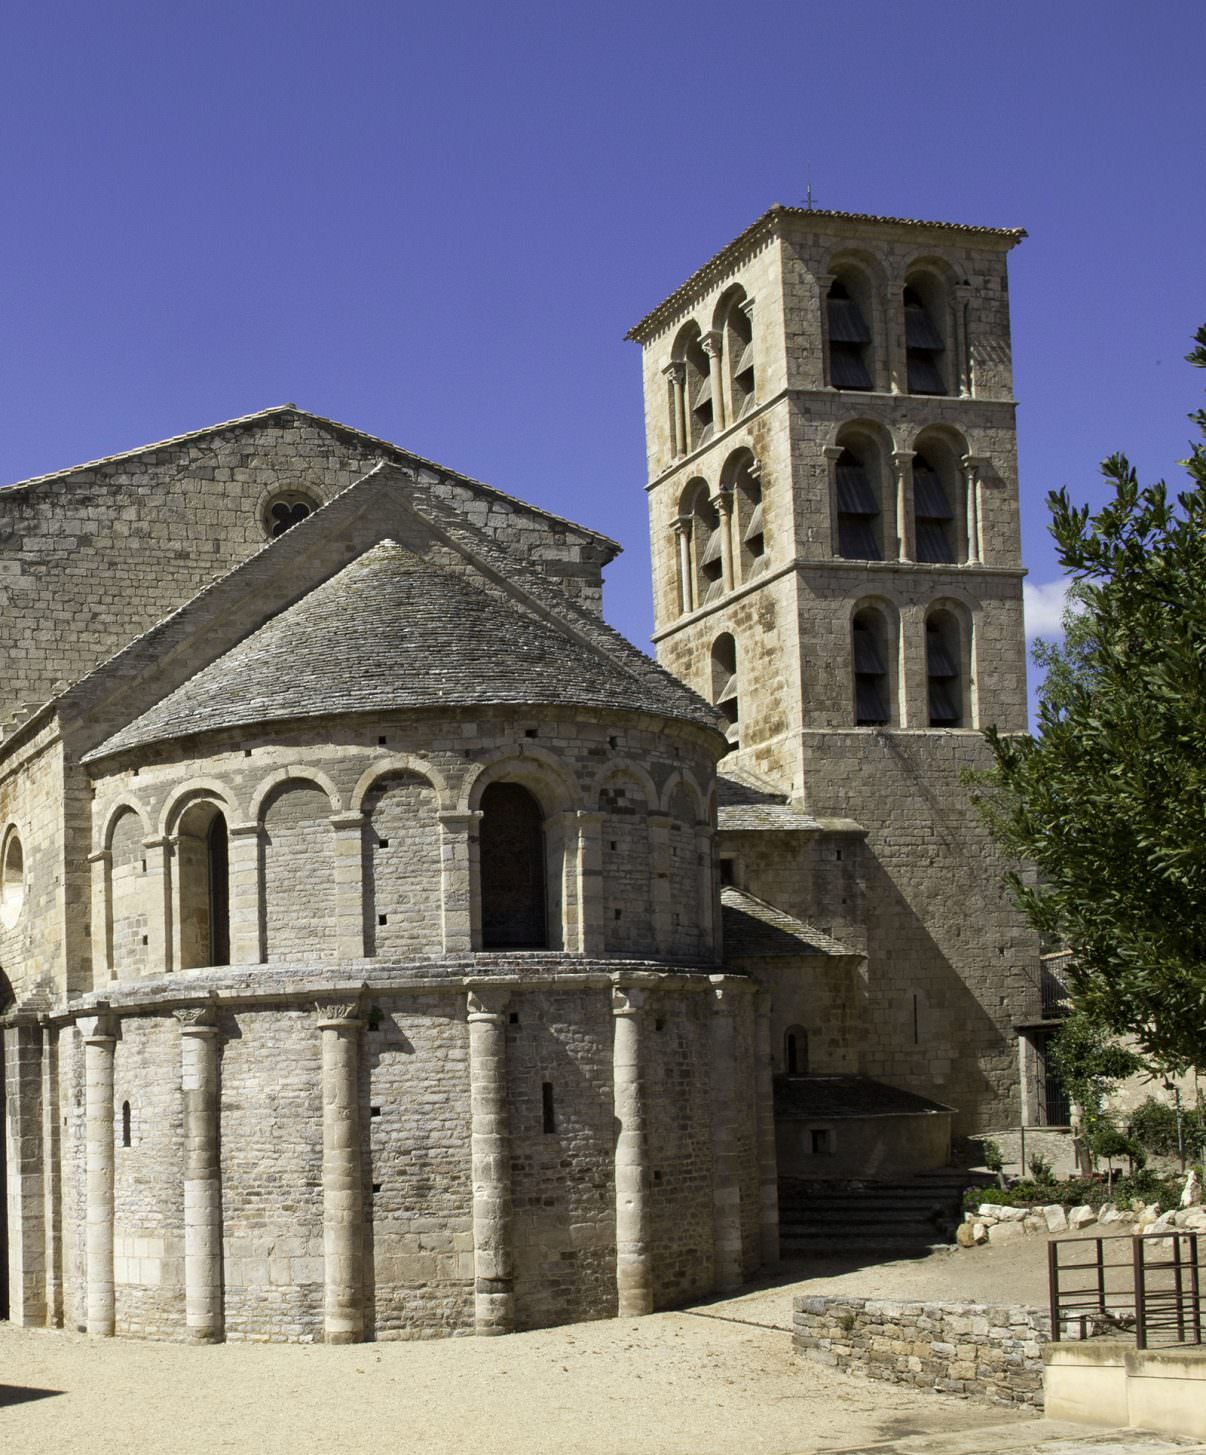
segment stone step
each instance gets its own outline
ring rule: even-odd
[[[826,1455],[1206,1455],[1206,1447],[1194,1440],[1134,1429],[1095,1427],[1063,1421],[1023,1418],[1012,1423],[904,1437],[884,1442],[830,1450]]]

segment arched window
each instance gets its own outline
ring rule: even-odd
[[[865,310],[865,300],[859,301],[858,293],[863,291],[852,280],[839,276],[830,285],[827,300],[829,382],[834,388],[846,390],[869,390],[873,388],[871,343],[872,337]]]
[[[693,325],[682,340],[682,359],[685,366],[685,397],[688,437],[686,443],[688,451],[699,447],[709,439],[713,432],[715,413],[709,359],[703,347],[698,327]]]
[[[854,718],[856,726],[885,726],[891,723],[891,661],[892,645],[883,613],[873,608],[864,608],[856,613],[852,620],[852,651]]]
[[[0,867],[0,923],[6,928],[13,928],[20,916],[25,897],[25,868],[22,842],[16,829],[11,828],[3,844],[2,863]]]
[[[846,445],[836,462],[837,549],[840,556],[851,559],[870,560],[883,560],[883,526],[878,479],[872,468],[870,453],[859,445]]]
[[[735,289],[723,304],[718,314],[724,342],[724,354],[728,374],[731,408],[728,424],[738,420],[753,407],[755,400],[755,381],[754,354],[750,311],[752,306],[742,289]]]
[[[698,480],[689,485],[684,493],[684,514],[688,531],[688,567],[692,576],[692,606],[697,607],[715,599],[723,593],[723,553],[720,516],[712,503],[706,482]]]
[[[735,641],[731,634],[725,632],[714,641],[711,654],[712,700],[727,723],[726,735],[731,745],[735,747],[739,741],[739,717],[738,674]]]
[[[741,449],[727,459],[721,477],[722,489],[730,491],[733,508],[732,524],[735,560],[734,570],[737,581],[748,581],[762,572],[766,565],[766,542],[760,469],[749,449]]]
[[[229,964],[229,864],[227,823],[223,814],[213,802],[194,803],[180,817],[176,835],[176,879],[178,887],[177,911],[179,926],[180,968],[187,969]]]
[[[787,1075],[804,1075],[808,1073],[808,1033],[804,1027],[796,1025],[786,1030],[784,1044],[784,1064]]]
[[[944,333],[945,299],[944,291],[937,279],[927,274],[919,274],[906,285],[903,296],[906,348],[908,392],[912,394],[941,395],[948,392],[945,380],[943,359],[946,346]]]
[[[489,784],[482,795],[479,846],[481,923],[483,949],[548,949],[548,920],[546,900],[546,853],[543,811],[535,798],[523,785],[504,781]]]
[[[960,623],[952,611],[939,609],[931,612],[926,623],[927,680],[929,707],[929,723],[930,727],[959,728],[968,725],[969,716],[967,691],[966,644]]]
[[[954,536],[956,520],[955,512],[942,474],[928,456],[918,452],[913,459],[913,489],[915,524],[916,559],[920,562],[939,563],[953,563],[956,559]]]

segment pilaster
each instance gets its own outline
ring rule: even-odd
[[[336,953],[339,960],[360,959],[366,954],[364,914],[364,857],[363,836],[366,819],[362,812],[334,814],[330,820],[334,836],[334,852]]]
[[[714,1262],[716,1290],[722,1292],[736,1288],[742,1281],[743,1255],[739,1145],[735,1123],[736,1090],[735,1063],[737,1041],[735,1019],[739,992],[734,989],[730,977],[712,975],[712,1012],[710,1024],[712,1095],[713,1221]]]
[[[262,829],[259,823],[229,824],[230,961],[232,965],[263,963],[266,957],[263,927],[263,883]]]
[[[324,1339],[329,1344],[357,1343],[364,1337],[363,1190],[358,1083],[359,1034],[362,1027],[359,999],[344,1003],[317,1005],[322,1043],[324,1314]]]
[[[759,1186],[759,1220],[762,1262],[765,1267],[774,1267],[779,1261],[780,1251],[777,1158],[774,1113],[773,1073],[773,1056],[771,1040],[772,996],[766,991],[758,991],[755,1003],[755,1088],[758,1148]]]
[[[470,953],[480,941],[479,908],[472,889],[477,876],[478,828],[481,811],[445,811],[438,814],[441,830],[441,867],[443,950],[446,955]]]
[[[647,1152],[647,1127],[642,1060],[646,993],[642,988],[618,986],[611,992],[614,1027],[613,1054],[613,1096],[617,1132],[615,1149],[617,1313],[621,1317],[644,1315],[654,1310]]]
[[[42,1033],[38,1025],[22,1024],[3,1029],[6,1116],[8,1239],[10,1319],[15,1324],[28,1327],[44,1326],[47,1318],[46,1285],[47,1281],[44,1171]]]
[[[79,1022],[85,1049],[85,1173],[86,1195],[86,1326],[88,1334],[112,1337],[115,1324],[114,1252],[114,1060],[117,1022],[107,1013],[100,1013]]]
[[[471,1145],[473,1200],[475,1333],[486,1336],[507,1333],[514,1329],[514,1252],[512,1238],[512,1201],[506,1041],[506,1011],[510,992],[493,986],[475,985],[468,990],[467,1002],[470,1051]]]
[[[210,1343],[221,1341],[224,1330],[222,1287],[222,1228],[219,1109],[219,1032],[215,1005],[179,1009],[174,1013],[180,1026],[182,1091],[184,1119],[184,1226],[186,1331],[189,1342]]]

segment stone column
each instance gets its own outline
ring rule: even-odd
[[[778,1263],[780,1254],[777,1158],[774,1111],[773,1058],[771,1039],[771,995],[765,990],[758,992],[755,1005],[755,1087],[758,1135],[760,1234],[762,1262],[765,1267],[772,1267]]]
[[[642,1046],[646,992],[642,988],[617,986],[611,992],[614,1023],[613,1058],[614,1111],[618,1132],[615,1149],[617,1316],[637,1316],[653,1312],[653,1297],[646,1111],[642,1070]]]
[[[969,285],[961,283],[953,287],[954,342],[957,364],[957,380],[955,386],[960,397],[966,398],[971,396],[971,378],[968,327],[968,313],[971,290]]]
[[[726,975],[711,976],[713,997],[710,1036],[712,1092],[713,1222],[715,1289],[721,1292],[740,1286],[743,1274],[740,1171],[735,1120],[737,1085],[735,1061],[737,1040],[735,1020],[737,994]]]
[[[143,840],[147,867],[143,890],[147,911],[147,943],[143,966],[143,974],[153,976],[169,972],[180,965],[180,958],[174,958],[174,917],[172,909],[172,863],[175,856],[172,838],[157,835]]]
[[[669,814],[660,810],[652,810],[648,815],[648,825],[652,878],[652,904],[654,939],[657,954],[663,956],[671,954],[673,935],[670,826]]]
[[[604,898],[602,832],[603,814],[596,810],[579,810],[576,815],[577,837],[577,868],[579,947],[581,954],[593,956],[604,954]]]
[[[966,526],[967,562],[975,564],[983,561],[983,542],[982,537],[980,483],[981,459],[972,455],[966,455],[961,460],[964,472],[966,499],[965,516]]]
[[[907,450],[893,452],[892,458],[895,469],[896,483],[896,521],[898,545],[898,560],[912,562],[915,558],[915,552],[913,508],[913,484],[912,465],[915,452]]]
[[[685,397],[685,364],[680,360],[666,366],[663,371],[669,382],[671,419],[671,436],[672,452],[675,457],[681,457],[687,452],[686,444]]]
[[[673,527],[676,538],[676,543],[679,578],[679,593],[680,607],[683,614],[690,612],[694,607],[694,582],[691,557],[691,540],[692,518],[688,516],[679,516],[674,520]]]
[[[835,444],[822,447],[822,453],[827,461],[828,497],[830,505],[830,521],[831,551],[834,556],[840,556],[840,537],[839,524],[840,504],[837,483],[837,463],[845,451],[843,446]]]
[[[365,817],[362,812],[333,814],[330,821],[334,835],[336,950],[339,960],[364,958],[365,952],[364,899],[363,892],[364,858],[363,835]]]
[[[359,1342],[364,1336],[363,1261],[363,1187],[358,1086],[359,1001],[317,1005],[322,1043],[324,1308],[324,1341],[332,1345]]]
[[[108,849],[103,849],[87,856],[91,870],[91,948],[93,980],[96,985],[107,984],[113,977],[112,934],[112,854]]]
[[[263,963],[265,954],[262,913],[262,859],[261,852],[262,830],[258,822],[228,825],[230,938],[230,961],[232,965],[256,964]]]
[[[723,334],[718,330],[711,330],[701,336],[701,345],[709,361],[709,374],[713,407],[713,434],[719,434],[726,426],[725,395],[722,364],[723,350]]]
[[[438,814],[441,830],[441,867],[443,947],[445,955],[469,954],[479,941],[479,902],[472,889],[476,880],[477,826],[481,812],[445,811]]]
[[[717,513],[720,535],[722,559],[722,583],[724,592],[732,591],[735,584],[734,555],[732,537],[733,511],[733,491],[729,489],[720,489],[710,502]]]
[[[42,1034],[38,1025],[26,1023],[7,1027],[2,1031],[4,1047],[4,1109],[7,1120],[7,1178],[10,1317],[13,1324],[29,1327],[43,1326],[46,1321],[46,1250],[42,1086]]]
[[[508,990],[478,984],[468,990],[468,1017],[470,1052],[471,1140],[474,1253],[475,1331],[479,1336],[509,1333],[514,1328],[514,1254],[512,1240],[512,1208],[506,1042]]]
[[[61,1159],[59,1072],[59,1027],[45,1020],[42,1024],[41,1094],[44,1228],[45,1236],[45,1321],[47,1327],[61,1327],[63,1322],[62,1174]]]
[[[114,1257],[114,1082],[115,1024],[107,1012],[79,1021],[85,1048],[85,1170],[86,1192],[86,1332],[101,1336],[113,1336],[115,1321]]]
[[[184,1243],[186,1334],[190,1343],[215,1343],[223,1338],[222,1235],[219,1129],[219,1035],[215,1005],[178,1009],[175,1014],[180,1027],[184,1133]]]

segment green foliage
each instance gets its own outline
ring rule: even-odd
[[[1001,1173],[1003,1166],[1003,1155],[999,1145],[995,1140],[988,1139],[983,1142],[982,1149],[984,1166],[990,1171]]]
[[[1143,1168],[1119,1179],[1114,1185],[1112,1199],[1119,1207],[1125,1207],[1136,1201],[1144,1203],[1157,1203],[1165,1210],[1178,1208],[1182,1185],[1180,1179],[1174,1176],[1163,1175],[1150,1168]]]
[[[1114,1040],[1109,1030],[1085,1010],[1077,1009],[1062,1022],[1049,1044],[1047,1057],[1071,1099],[1081,1107],[1087,1132],[1091,1130],[1100,1116],[1106,1097],[1119,1082],[1145,1067],[1143,1059]]]
[[[1072,504],[1065,489],[1048,496],[1060,562],[1073,577],[1080,613],[1071,620],[1065,646],[1040,649],[1049,674],[1040,703],[1038,737],[987,732],[995,767],[980,779],[974,797],[996,838],[1014,859],[1038,866],[1037,882],[1010,881],[1015,897],[1041,935],[1067,943],[1074,955],[1068,972],[1074,1001],[1092,1020],[1114,1033],[1132,1035],[1142,1049],[1170,1067],[1206,1064],[1206,447],[1196,442],[1186,466],[1191,487],[1171,501],[1164,482],[1142,487],[1126,458],[1115,454],[1101,468],[1113,497],[1098,513]],[[1206,327],[1199,330],[1190,363],[1206,367]],[[1206,411],[1197,412],[1193,420],[1206,438]]]
[[[1146,1150],[1154,1155],[1171,1157],[1178,1155],[1177,1114],[1173,1106],[1149,1097],[1131,1115],[1129,1127],[1130,1133]],[[1185,1153],[1189,1157],[1200,1155],[1206,1148],[1206,1113],[1200,1108],[1183,1107],[1181,1117]]]
[[[1052,1180],[1053,1167],[1049,1160],[1037,1153],[1029,1158],[1027,1163],[1031,1176],[1035,1183],[1042,1185],[1048,1185]]]

